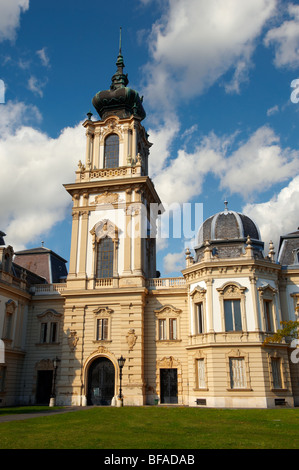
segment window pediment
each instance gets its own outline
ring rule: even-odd
[[[119,231],[118,227],[109,220],[108,219],[104,219],[96,224],[92,229],[90,232],[96,242],[98,242],[102,239],[106,237],[112,238],[114,240],[118,239],[119,235]]]
[[[194,303],[198,303],[203,301],[205,299],[206,293],[207,292],[206,289],[198,286],[194,288],[190,295]]]
[[[244,295],[246,288],[246,287],[240,285],[239,283],[235,282],[226,282],[221,288],[217,288],[218,293],[226,298],[240,298],[241,295]]]
[[[260,295],[261,296],[265,299],[269,299],[272,300],[274,295],[277,293],[277,289],[274,288],[269,284],[262,286],[257,289]]]
[[[47,309],[47,310],[37,315],[37,318],[40,320],[44,320],[42,321],[48,320],[61,318],[62,314],[57,312],[56,310],[52,309]]]
[[[162,309],[154,310],[154,311],[157,318],[164,318],[173,317],[177,317],[181,314],[182,310],[172,307],[174,306],[168,305],[166,305],[161,308]]]
[[[113,312],[113,310],[108,308],[109,307],[101,307],[101,306],[94,310],[93,311],[94,315],[98,317],[105,317],[110,316]]]

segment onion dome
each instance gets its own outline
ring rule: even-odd
[[[119,54],[116,63],[117,69],[116,73],[112,76],[110,88],[109,90],[104,90],[99,92],[93,97],[92,102],[101,119],[103,119],[112,114],[116,115],[122,118],[128,117],[132,115],[136,116],[143,120],[146,116],[142,103],[143,98],[139,96],[138,92],[127,86],[129,82],[127,74],[124,74],[123,70],[125,66],[121,50],[121,36],[120,38]]]
[[[197,245],[195,248],[197,262],[202,258],[206,241],[208,241],[214,256],[216,255],[220,258],[233,258],[241,256],[245,253],[245,246],[250,238],[255,256],[262,258],[264,245],[261,239],[258,227],[249,217],[241,213],[229,210],[227,207],[227,201],[225,201],[225,210],[210,217],[204,221],[198,232],[197,239]]]

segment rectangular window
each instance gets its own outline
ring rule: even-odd
[[[196,359],[197,373],[197,388],[206,388],[205,373],[205,364],[204,359],[198,359],[197,361]]]
[[[224,304],[225,326],[225,331],[242,331],[241,311],[240,300],[224,300]]]
[[[281,359],[279,358],[272,358],[271,361],[272,370],[273,384],[273,388],[276,389],[281,389],[282,387],[281,365]]]
[[[264,300],[264,312],[265,316],[266,330],[267,332],[271,332],[273,331],[272,316],[272,302],[267,300]]]
[[[97,262],[97,278],[109,278],[113,277],[113,273],[114,243],[112,239],[108,237],[106,237],[100,241],[98,245]]]
[[[159,321],[159,340],[166,340],[166,319],[162,319],[160,320]]]
[[[47,341],[47,325],[48,327],[47,323],[42,323],[41,325],[41,329],[40,342],[42,343],[46,343]]]
[[[57,322],[52,322],[50,326],[50,342],[53,343],[57,342]]]
[[[108,338],[108,318],[104,318],[102,319],[97,319],[97,335],[96,337],[98,341],[103,340],[107,340]]]
[[[5,383],[6,367],[4,366],[0,366],[0,393],[3,392],[4,392],[5,388]]]
[[[172,340],[176,340],[177,338],[177,320],[175,319],[170,319],[169,322],[169,339]]]
[[[9,313],[7,313],[5,319],[5,324],[4,339],[12,339],[12,323],[13,315]]]
[[[246,379],[245,366],[245,362],[244,358],[230,358],[229,360],[230,374],[230,383],[231,389],[237,389],[246,388]]]
[[[200,334],[204,333],[203,326],[203,304],[202,302],[198,304],[196,304],[196,334]]]

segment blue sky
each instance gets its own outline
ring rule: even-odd
[[[0,151],[1,185],[0,229],[7,233],[6,242],[18,249],[39,246],[42,242],[68,260],[71,234],[71,201],[62,184],[73,182],[78,161],[84,158],[85,136],[82,124],[89,109],[97,117],[90,101],[97,91],[109,88],[118,52],[119,27],[122,27],[122,49],[130,86],[143,95],[147,117],[143,122],[152,143],[150,173],[160,197],[168,209],[186,203],[203,204],[203,218],[223,210],[223,202],[227,197],[230,209],[244,212],[258,223],[266,250],[271,239],[277,248],[280,235],[296,230],[299,225],[299,182],[298,109],[296,89],[290,85],[299,78],[299,2],[271,0],[136,0],[108,2],[100,1],[88,3],[77,0],[0,0],[0,78],[5,85],[5,102],[0,105]],[[184,249],[193,242],[182,238],[159,240],[158,267],[163,276],[176,276],[184,267]]]

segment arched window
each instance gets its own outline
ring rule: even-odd
[[[115,168],[119,166],[119,139],[118,135],[114,134],[109,134],[105,140],[104,157],[104,168]]]
[[[97,269],[96,278],[109,278],[113,277],[113,270],[114,248],[114,244],[113,240],[109,237],[105,237],[99,241],[98,245],[97,254]]]

